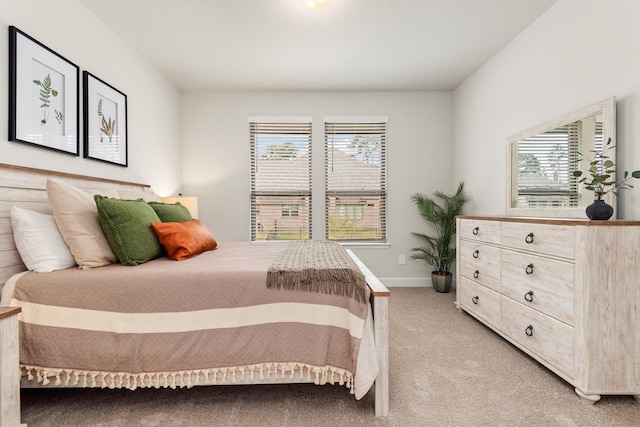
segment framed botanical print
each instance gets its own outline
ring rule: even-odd
[[[14,26],[9,26],[9,140],[26,143],[74,155],[79,155],[79,68],[74,64]]]
[[[128,166],[127,107],[127,98],[125,94],[85,70],[83,76],[84,91],[83,96],[84,124],[84,157],[116,164],[122,166]]]

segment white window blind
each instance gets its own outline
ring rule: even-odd
[[[311,240],[311,122],[250,122],[251,170],[251,241],[270,240]]]
[[[386,175],[386,122],[381,121],[371,122],[327,122],[325,124],[325,193],[326,201],[325,208],[326,238],[330,240],[347,241],[361,241],[366,242],[386,240],[386,204],[387,198]]]
[[[525,208],[568,207],[578,207],[579,191],[577,180],[573,175],[573,171],[578,167],[578,152],[582,150],[581,143],[583,136],[581,122],[577,121],[554,129],[519,142],[518,147],[519,156],[518,161],[518,192],[519,196],[515,203],[514,207]],[[595,138],[593,146],[597,150],[602,148],[602,122],[597,122],[595,128]]]

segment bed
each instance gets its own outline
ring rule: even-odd
[[[19,318],[20,383],[21,387],[91,387],[136,389],[142,387],[189,387],[202,385],[312,382],[319,385],[331,384],[347,387],[356,398],[362,398],[371,388],[375,388],[375,415],[388,415],[388,290],[354,254],[328,242],[285,243],[237,242],[217,242],[215,248],[177,262],[163,255],[131,267],[115,262],[82,270],[76,266],[43,273],[28,271],[14,243],[11,210],[17,208],[50,215],[53,210],[46,190],[52,180],[90,193],[107,195],[106,199],[143,199],[145,203],[158,199],[148,186],[126,182],[0,164],[0,282],[3,306],[20,306],[22,311]],[[347,286],[333,274],[331,284],[326,277],[316,280],[313,290],[287,278],[282,262],[287,258],[306,257],[334,259],[344,255],[344,262],[356,267],[349,271],[359,285]]]

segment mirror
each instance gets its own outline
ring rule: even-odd
[[[507,141],[507,171],[508,175],[507,196],[507,215],[514,216],[565,218],[586,218],[585,208],[594,201],[593,192],[584,189],[573,175],[575,168],[588,169],[588,162],[578,162],[578,152],[592,159],[592,150],[600,150],[610,137],[615,146],[615,97],[604,101],[588,106],[554,121],[544,123],[509,137]],[[616,214],[614,196],[609,193],[604,201],[614,207],[614,219]],[[615,149],[607,153],[615,162]]]

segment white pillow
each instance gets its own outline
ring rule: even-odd
[[[49,272],[68,268],[76,265],[75,260],[61,235],[53,216],[44,214],[12,206],[11,211],[11,218],[15,245],[24,263],[29,270],[40,272]]]

